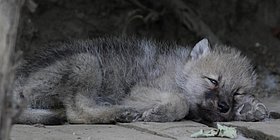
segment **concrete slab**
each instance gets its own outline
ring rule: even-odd
[[[180,122],[168,122],[164,123],[146,122],[124,123],[117,124],[117,125],[129,128],[132,128],[137,130],[142,131],[160,136],[168,138],[170,138],[182,140],[193,140],[191,139],[200,140],[206,140],[206,138],[192,138],[190,137],[192,133],[199,131],[201,129],[207,130],[212,128],[205,125],[198,123],[190,121],[182,121]],[[220,138],[214,137],[212,138],[207,138],[207,140],[214,140],[223,139],[225,138]]]
[[[172,139],[181,140],[212,140],[227,139],[225,138],[212,137],[208,138],[190,138],[191,134],[200,130],[200,129],[207,130],[211,129],[211,127],[198,123],[190,121],[183,121],[179,122],[169,122],[165,123],[145,122],[125,123],[121,123],[114,125],[68,125],[48,126],[44,126],[36,125],[38,126],[22,125],[15,125],[12,130],[11,136],[11,140],[174,140]],[[266,122],[221,122],[221,124],[237,127],[239,131],[243,133],[247,137],[258,140],[259,139],[261,140],[280,139],[280,120],[273,120]],[[246,140],[248,139],[239,134],[238,140]]]
[[[170,140],[170,138],[167,138],[155,135],[148,133],[122,127],[114,125],[66,125],[54,126],[36,127],[28,125],[15,125],[12,130],[11,135],[11,140]]]
[[[260,99],[266,106],[267,107],[269,111],[280,113],[280,106],[279,108],[280,102],[280,97],[276,96],[272,96],[274,97],[268,97]]]
[[[257,140],[280,140],[280,121],[279,119],[277,120],[271,120],[263,122],[225,122],[220,124],[225,124],[225,125],[237,127],[240,132],[242,132],[245,137],[248,137]]]

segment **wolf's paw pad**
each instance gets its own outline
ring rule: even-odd
[[[262,120],[268,117],[268,111],[266,107],[263,103],[259,103],[255,106],[255,110],[254,115],[257,121],[258,120]]]
[[[235,120],[248,121],[258,121],[263,120],[268,117],[268,111],[265,105],[258,100],[254,99],[252,99],[242,104],[238,107],[237,108],[235,115]]]

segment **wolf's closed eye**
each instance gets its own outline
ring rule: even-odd
[[[236,92],[235,91],[234,96],[243,95],[242,93]]]
[[[207,78],[215,87],[218,86],[219,82],[218,84],[218,81],[208,77]]]

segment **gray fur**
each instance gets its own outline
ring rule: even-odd
[[[192,60],[198,59],[204,56],[208,53],[209,53],[210,49],[210,44],[208,40],[206,39],[204,39],[200,41],[196,44],[191,52],[190,57],[191,55]]]
[[[95,40],[74,41],[63,43],[53,44],[48,49],[39,51],[32,58],[27,58],[18,70],[16,83],[14,91],[16,95],[23,94],[27,104],[26,109],[16,122],[21,123],[37,123],[52,124],[55,122],[66,119],[69,123],[110,123],[118,121],[122,122],[141,121],[155,121],[162,122],[179,120],[186,117],[192,119],[200,121],[228,121],[234,119],[234,92],[240,92],[240,94],[250,93],[255,85],[256,76],[248,59],[240,54],[236,49],[230,48],[222,45],[218,45],[211,49],[207,40],[203,40],[197,44],[192,51],[191,48],[179,46],[174,43],[164,43],[145,39],[111,38],[100,38]],[[218,104],[219,100],[229,105],[230,109],[226,113],[221,113]],[[214,79],[219,82],[219,88],[215,88],[208,78]]]

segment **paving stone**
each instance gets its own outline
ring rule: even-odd
[[[170,138],[181,140],[215,140],[222,139],[224,140],[224,138],[219,138],[215,137],[211,138],[192,138],[190,137],[192,133],[199,131],[201,129],[208,130],[212,128],[199,123],[198,123],[190,121],[183,121],[179,122],[169,122],[165,123],[145,122],[125,123],[116,124],[118,125],[129,128],[133,128],[137,130],[142,131],[153,134],[165,137]]]
[[[260,100],[264,103],[270,112],[270,117],[274,118],[275,119],[280,119],[280,106],[279,108],[280,101],[280,97],[276,96],[272,96],[272,97],[261,98]]]
[[[280,101],[280,97],[276,96],[278,97],[273,96],[272,97],[262,98],[260,99],[267,107],[270,111],[279,112],[280,112],[280,106],[279,108]]]
[[[22,125],[15,125],[12,130],[11,136],[11,140],[170,140],[174,139],[181,140],[217,140],[221,139],[225,140],[225,138],[219,138],[215,137],[207,138],[191,138],[190,135],[195,132],[199,131],[201,129],[208,130],[212,128],[199,123],[188,121],[182,121],[180,122],[169,122],[165,123],[145,122],[126,123],[122,123],[115,125],[70,125],[48,126],[44,126],[36,125],[38,126]],[[245,127],[247,131],[241,130],[247,134],[245,135],[251,137],[255,139],[263,139],[267,138],[262,136],[271,135],[266,139],[274,138],[278,138],[279,130],[280,121],[276,121],[276,123],[272,122],[262,122],[257,125],[259,123],[249,123],[241,122],[225,123],[223,124],[241,127]],[[239,134],[238,140],[246,140],[247,138],[243,137]],[[258,137],[252,137],[256,135],[253,133],[261,133],[265,133]],[[264,128],[262,127],[263,123],[268,125]],[[270,128],[275,128],[275,130],[271,131]]]
[[[280,140],[280,120],[268,120],[270,121],[260,122],[229,122],[221,123],[230,126],[232,126],[237,127],[239,131],[243,133],[244,136],[257,140]]]
[[[160,137],[162,136],[153,135],[149,133],[143,132],[114,125],[66,125],[54,126],[36,127],[28,125],[15,125],[12,130],[11,135],[11,140],[170,140],[170,138]]]

